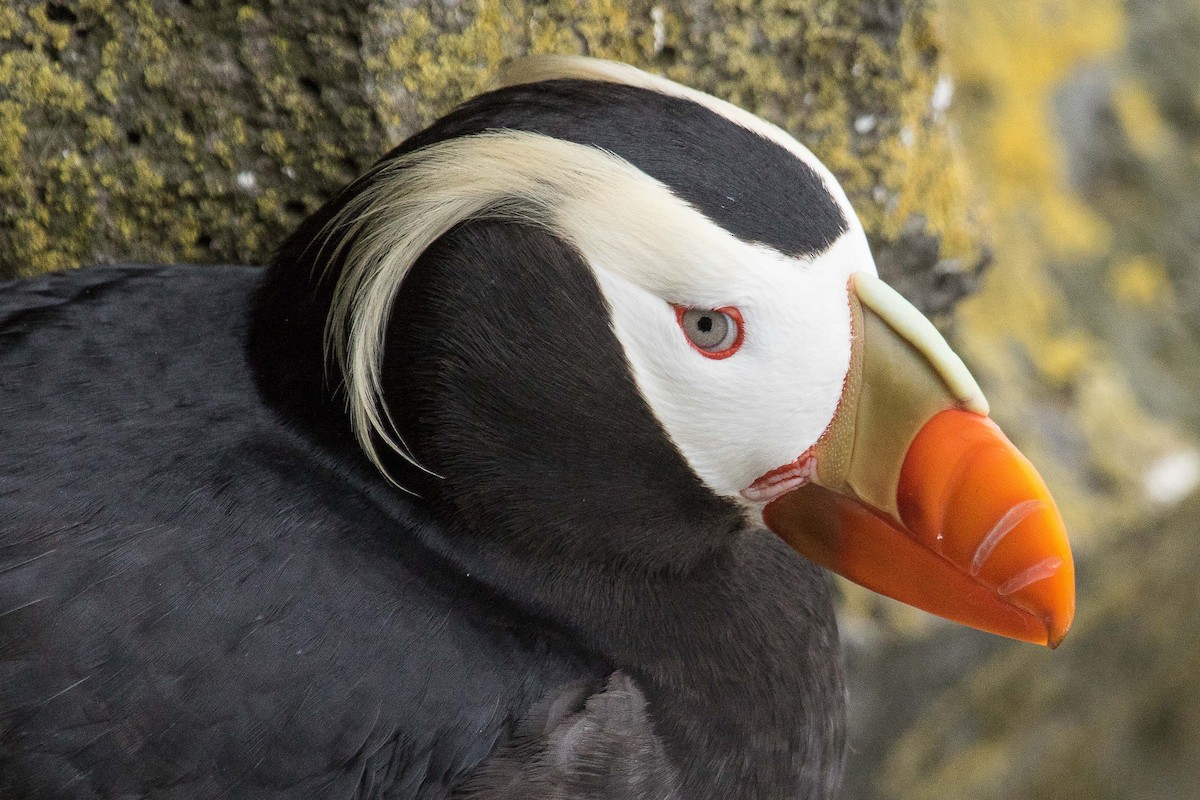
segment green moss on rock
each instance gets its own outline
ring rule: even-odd
[[[645,0],[411,2],[406,4],[283,0],[270,3],[83,0],[77,3],[21,3],[0,9],[0,210],[0,276],[31,274],[97,260],[262,262],[287,231],[388,148],[482,88],[505,60],[531,52],[581,53],[631,62],[747,106],[796,133],[840,175],[878,244],[885,246],[915,232],[936,242],[922,264],[895,267],[894,279],[938,261],[971,270],[977,236],[967,221],[960,177],[946,167],[946,128],[928,107],[938,50],[925,0],[872,0],[857,4],[820,0],[774,0],[653,3]]]

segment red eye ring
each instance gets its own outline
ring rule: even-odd
[[[726,348],[715,351],[705,350],[697,345],[688,334],[684,321],[684,316],[687,312],[695,309],[684,306],[672,304],[675,311],[678,325],[690,347],[704,357],[714,360],[720,360],[730,357],[739,350],[744,340],[745,330],[744,320],[739,310],[735,307],[729,306],[711,309],[724,315],[731,319],[736,327],[736,333],[734,341]]]

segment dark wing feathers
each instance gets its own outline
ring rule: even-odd
[[[547,687],[599,672],[422,549],[417,540],[423,521],[359,459],[322,450],[278,419],[258,398],[243,353],[246,307],[258,270],[231,267],[97,268],[0,287],[0,795],[8,799],[134,795],[155,798],[239,797],[444,798],[449,786],[487,757]]]

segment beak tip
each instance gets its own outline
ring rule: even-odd
[[[1052,621],[1047,620],[1047,640],[1045,646],[1049,649],[1053,650],[1058,648],[1066,637],[1070,627],[1070,622],[1066,626],[1056,627]]]
[[[1046,647],[1052,650],[1060,646],[1072,627],[1074,614],[1073,596],[1070,607],[1065,614],[1050,614],[1045,619],[1047,634]]]

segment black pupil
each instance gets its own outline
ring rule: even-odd
[[[701,316],[697,323],[698,327],[701,332],[707,333],[711,331],[713,327],[713,319],[709,316]]]

